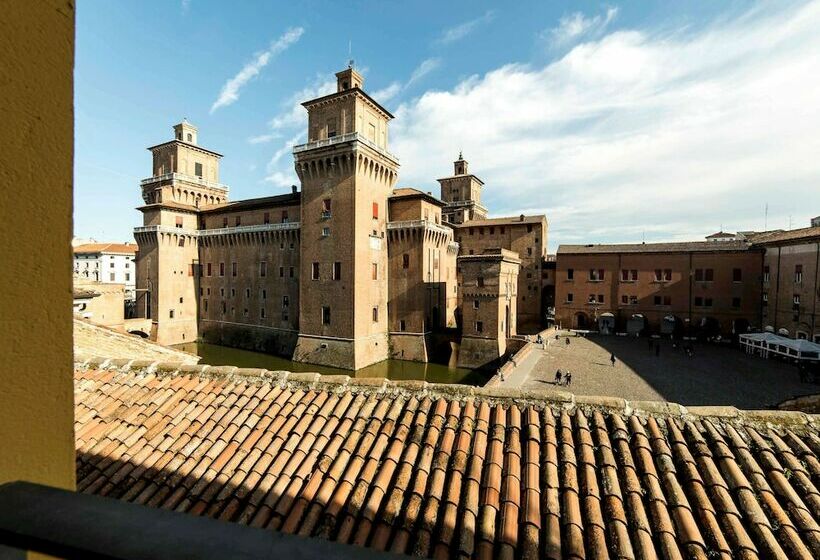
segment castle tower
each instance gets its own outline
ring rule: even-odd
[[[293,360],[357,369],[388,358],[388,256],[385,236],[387,221],[387,199],[397,179],[398,161],[388,150],[388,122],[394,117],[363,90],[363,77],[350,66],[337,74],[337,92],[302,103],[308,112],[308,143],[294,147],[295,169],[301,181],[301,254],[299,336]]]
[[[197,128],[186,121],[174,126],[174,139],[149,148],[153,155],[152,176],[141,181],[142,196],[146,204],[138,209],[143,213],[144,226],[135,228],[134,235],[139,247],[135,263],[137,290],[137,314],[152,321],[150,337],[161,344],[174,344],[195,341],[198,336],[197,308],[198,260],[198,212],[201,207],[227,202],[228,187],[219,183],[219,160],[221,155],[197,145]]]
[[[454,175],[438,179],[441,187],[441,200],[445,203],[444,214],[444,220],[452,224],[460,224],[472,220],[484,219],[487,215],[487,210],[481,203],[481,191],[484,183],[475,175],[468,173],[468,162],[464,159],[460,152],[459,157],[454,163]]]

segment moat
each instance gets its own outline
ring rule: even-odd
[[[424,363],[400,360],[386,360],[353,372],[346,370],[291,361],[285,358],[273,355],[201,342],[176,345],[172,347],[200,356],[202,365],[227,365],[299,372],[316,372],[321,374],[348,375],[359,377],[382,377],[395,380],[402,379],[423,380],[435,383],[453,383],[473,385],[483,385],[489,378],[492,372],[484,372],[433,363]]]

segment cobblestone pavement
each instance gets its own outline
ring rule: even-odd
[[[566,345],[563,338],[556,344],[554,337],[545,351],[537,350],[538,357],[529,361],[525,372],[511,377],[510,381],[525,388],[556,388],[584,395],[614,396],[632,400],[663,400],[688,405],[731,405],[744,409],[764,408],[796,395],[820,393],[820,385],[801,383],[796,368],[786,363],[749,356],[736,348],[694,343],[694,357],[687,357],[681,348],[673,349],[670,341],[653,341],[661,346],[659,355],[649,348],[648,339],[590,335],[588,338],[569,336],[570,344]],[[557,368],[572,372],[572,386],[560,387],[553,384]],[[613,351],[617,359],[615,367],[610,364],[610,356]]]

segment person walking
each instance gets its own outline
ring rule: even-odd
[[[569,337],[566,337],[565,339],[565,343],[568,347],[570,345],[570,341]]]
[[[615,367],[616,362],[616,358],[614,354],[615,353],[611,353],[610,360],[612,367]]]
[[[561,385],[562,381],[562,373],[560,368],[556,370],[555,380],[555,384],[557,385]]]
[[[565,384],[568,388],[571,384],[572,380],[572,376],[571,372],[568,371],[565,376]]]

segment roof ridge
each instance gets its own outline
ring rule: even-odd
[[[282,388],[294,388],[334,392],[350,391],[356,393],[408,393],[420,397],[443,398],[449,401],[471,399],[495,404],[510,403],[523,408],[530,406],[548,406],[570,411],[578,409],[605,409],[610,412],[625,415],[697,418],[712,418],[744,424],[772,424],[809,427],[820,431],[820,415],[788,410],[745,410],[730,406],[688,406],[665,401],[631,401],[617,397],[605,396],[576,395],[567,391],[544,389],[529,389],[492,386],[477,387],[468,385],[433,383],[416,380],[391,380],[384,378],[358,378],[345,375],[326,375],[310,372],[293,372],[260,368],[240,368],[236,366],[217,366],[148,360],[117,359],[75,354],[75,369],[116,369],[122,373],[151,374],[159,376],[174,376],[187,375],[205,378],[262,383],[272,383]]]

